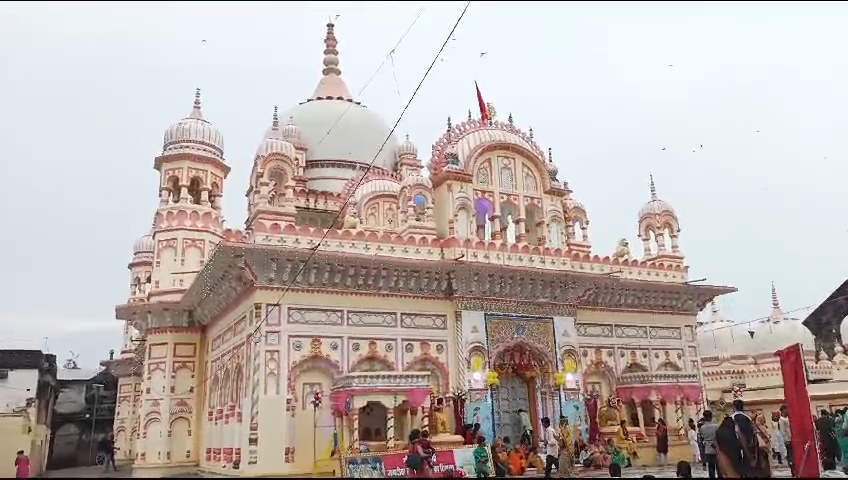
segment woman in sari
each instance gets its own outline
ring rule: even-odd
[[[559,434],[560,444],[560,449],[557,469],[559,476],[567,478],[572,476],[572,472],[574,464],[574,444],[573,435],[567,417],[560,417],[560,430]]]
[[[589,456],[588,458],[590,466],[596,469],[607,469],[612,462],[612,457],[607,452],[602,442],[598,441],[589,448]]]
[[[634,459],[638,459],[638,453],[635,442],[629,434],[626,421],[622,420],[616,434],[616,446],[627,455],[629,463],[632,463]]]
[[[819,418],[815,422],[815,426],[819,433],[820,447],[821,456],[831,460],[835,463],[840,459],[841,455],[840,445],[836,436],[834,421],[827,410],[822,410]]]
[[[766,421],[765,416],[760,413],[755,417],[754,423],[757,435],[758,443],[756,448],[758,449],[757,458],[757,462],[766,462],[769,466],[769,472],[770,470],[770,464],[772,448],[770,443],[771,439]]]
[[[836,433],[840,447],[841,455],[841,466],[844,468],[848,463],[848,409],[842,408],[840,417],[837,417],[836,428]]]
[[[517,445],[508,453],[509,476],[523,476],[525,471],[527,470],[527,460],[521,445]]]
[[[668,463],[669,439],[668,428],[664,419],[661,418],[657,419],[656,434],[656,441],[657,461],[658,465],[666,466]]]

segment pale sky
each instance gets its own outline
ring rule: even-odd
[[[425,162],[449,115],[461,122],[475,105],[474,79],[503,119],[511,111],[518,126],[533,129],[542,148],[552,147],[560,173],[589,211],[594,252],[610,255],[618,239],[628,237],[637,255],[642,252],[636,237],[637,212],[648,199],[648,174],[653,173],[660,196],[680,213],[682,247],[693,277],[738,287],[740,292],[720,299],[723,312],[737,323],[765,316],[770,312],[770,283],[774,280],[786,311],[819,303],[845,278],[841,247],[848,239],[843,183],[848,146],[843,140],[848,123],[848,5],[838,2],[473,2],[454,39],[406,114],[397,135],[410,134]],[[189,113],[195,87],[203,88],[203,113],[225,136],[227,162],[234,168],[225,188],[225,214],[231,226],[242,227],[246,209],[245,192],[254,152],[267,129],[274,104],[283,112],[310,96],[320,77],[325,21],[336,14],[341,70],[353,93],[359,92],[422,8],[424,13],[393,56],[358,98],[393,124],[465,2],[1,2],[0,11],[0,206],[6,230],[0,241],[5,273],[0,279],[0,347],[42,348],[45,338],[62,361],[71,349],[90,367],[120,345],[121,322],[114,320],[114,306],[127,300],[132,243],[147,231],[157,204],[158,177],[152,166],[166,128]]]

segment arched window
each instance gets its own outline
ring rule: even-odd
[[[422,194],[416,194],[413,199],[414,206],[415,220],[421,222],[419,221],[423,221],[426,208],[428,202],[427,197]]]
[[[198,177],[193,177],[190,182],[188,191],[191,203],[200,205],[201,201],[201,181]]]

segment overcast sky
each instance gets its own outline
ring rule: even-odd
[[[627,237],[638,253],[636,214],[648,197],[648,174],[653,173],[660,196],[677,208],[682,226],[681,245],[693,277],[735,286],[741,291],[720,300],[723,311],[736,322],[768,315],[772,280],[787,311],[819,303],[845,278],[842,247],[848,239],[844,189],[848,95],[848,6],[840,2],[626,3],[587,2],[474,2],[443,58],[434,69],[403,120],[398,136],[408,131],[425,161],[432,143],[443,133],[448,115],[460,121],[475,104],[474,79],[503,119],[511,111],[519,127],[532,127],[542,147],[552,147],[560,172],[589,211],[594,252],[609,255],[620,237]],[[0,209],[6,229],[0,240],[5,263],[0,281],[0,347],[41,348],[45,339],[62,360],[73,349],[84,365],[93,365],[119,347],[121,324],[114,319],[114,306],[127,299],[132,243],[146,232],[157,203],[158,176],[152,168],[166,127],[189,113],[196,85],[203,89],[203,112],[225,134],[227,162],[234,168],[226,186],[225,214],[231,226],[242,227],[246,209],[245,191],[254,151],[266,130],[275,103],[284,111],[310,96],[320,77],[325,20],[336,14],[342,74],[353,92],[359,92],[422,8],[421,19],[359,98],[392,124],[463,7],[463,2],[28,2],[0,2]]]

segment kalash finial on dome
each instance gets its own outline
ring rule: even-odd
[[[309,100],[344,100],[351,101],[353,100],[346,84],[341,77],[341,71],[339,68],[339,51],[337,50],[338,42],[334,33],[335,24],[331,21],[326,24],[327,29],[324,41],[325,46],[323,63],[324,67],[322,71],[323,76],[320,81],[315,91]]]
[[[552,156],[552,148],[548,148],[548,165],[547,165],[549,176],[552,181],[558,181],[557,174],[558,176],[558,168],[554,162]]]
[[[276,129],[275,130],[279,128],[279,124],[278,107],[279,106],[275,105],[273,110],[272,123],[272,129]]]
[[[784,319],[785,315],[781,308],[778,296],[774,282],[772,282],[771,285],[772,312],[771,319],[775,320],[779,320]]]
[[[188,118],[203,119],[201,108],[201,88],[196,88],[193,106],[192,110]]]
[[[649,174],[649,179],[651,201],[659,200],[658,199],[656,188],[652,174]]]

